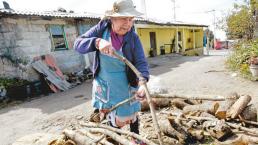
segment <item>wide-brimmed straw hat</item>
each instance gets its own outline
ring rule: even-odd
[[[113,9],[111,10],[106,11],[105,13],[105,17],[137,17],[141,15],[143,15],[143,13],[139,12],[136,10],[132,0],[118,0],[116,1],[115,1],[113,5]]]

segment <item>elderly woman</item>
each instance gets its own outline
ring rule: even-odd
[[[139,126],[137,113],[140,109],[140,104],[139,100],[142,100],[145,96],[145,92],[142,86],[141,88],[142,81],[148,81],[149,77],[148,65],[144,53],[142,45],[133,27],[134,17],[141,15],[135,8],[131,0],[118,0],[113,5],[113,10],[106,12],[105,18],[76,40],[74,46],[77,51],[83,54],[90,52],[95,52],[94,62],[92,67],[92,71],[94,75],[92,95],[93,107],[103,115],[113,106],[124,100],[136,95],[136,99],[117,108],[116,110],[106,114],[110,125],[114,127],[122,127],[127,124],[130,124],[131,131],[139,134]],[[115,52],[124,56],[141,72],[145,80],[139,80],[130,68],[112,55]]]

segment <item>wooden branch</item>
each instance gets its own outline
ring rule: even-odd
[[[209,113],[205,112],[200,112],[202,113],[198,116],[200,117],[204,117],[215,118],[213,119],[217,118]]]
[[[90,123],[86,123],[80,122],[80,126],[81,125],[85,127],[94,128],[100,128],[107,129],[111,131],[116,132],[120,134],[128,135],[133,137],[137,139],[142,141],[148,145],[156,145],[156,144],[149,140],[140,136],[141,135],[135,134],[135,133],[124,130],[119,129],[115,128],[102,124]]]
[[[247,120],[257,122],[257,109],[254,104],[250,104],[252,105],[249,105],[244,109],[240,115],[241,115],[241,118],[242,116],[244,120]]]
[[[241,96],[231,107],[227,112],[226,115],[227,117],[235,119],[233,118],[235,118],[242,112],[251,100],[251,96],[247,95],[243,95],[245,96]]]
[[[152,117],[155,129],[157,132],[158,137],[160,145],[163,145],[162,140],[162,136],[160,128],[157,120],[156,113],[154,107],[152,103],[152,99],[151,98],[150,93],[147,87],[146,82],[143,84],[145,91],[147,100],[149,104]],[[145,80],[142,76],[140,72],[134,67],[132,63],[125,58],[126,57],[121,56],[115,52],[114,51],[113,55],[123,62],[128,65],[131,70],[132,68],[132,70],[140,80]]]
[[[219,101],[219,106],[217,112],[216,110],[215,116],[220,119],[226,119],[226,114],[228,110],[235,102],[235,100],[231,99],[232,100],[228,100],[220,102]]]
[[[82,135],[77,132],[71,130],[67,130],[67,129],[62,132],[69,138],[75,142],[76,142],[77,145],[83,145],[94,144],[94,141],[90,138],[86,136]]]
[[[168,136],[171,137],[176,138],[180,143],[184,144],[187,138],[188,137],[184,135],[186,134],[182,134],[172,127],[169,120],[168,119],[164,119],[159,121],[160,127],[163,133]]]
[[[218,141],[215,140],[216,143],[220,145],[244,145],[253,144],[257,144],[258,142],[258,137],[250,136],[248,136],[244,134],[235,134],[237,135],[233,136],[225,141],[222,142]]]
[[[238,99],[238,97],[236,96],[225,97],[216,95],[187,95],[171,94],[152,94],[151,97],[154,98],[179,98],[183,99],[198,100],[203,100],[218,101],[223,101],[229,99]]]
[[[178,115],[180,116],[178,116],[175,118],[170,116],[169,118],[168,116],[168,119],[172,127],[178,132],[184,136],[184,141],[187,143],[191,143],[193,140],[193,136],[192,138],[190,131],[189,133],[189,128],[188,128],[184,125],[186,124],[185,119],[183,122],[182,119],[183,119],[182,116]]]
[[[152,100],[153,106],[154,104],[155,109],[167,107],[171,106],[170,105],[170,99],[162,98],[153,98]],[[141,102],[141,111],[148,111],[150,109],[149,106],[148,102],[145,100]]]
[[[219,103],[217,102],[211,101],[207,101],[209,102],[205,102],[201,104],[195,105],[191,105],[184,107],[183,111],[184,113],[191,112],[202,111],[207,112],[212,114],[216,114],[215,113],[219,106]]]
[[[247,123],[251,125],[255,125],[258,126],[258,122],[246,120],[244,119],[239,120],[245,123]]]
[[[111,112],[116,109],[122,105],[131,101],[135,99],[135,97],[133,96],[129,98],[121,102],[120,102],[114,106],[110,109],[109,109],[107,113]]]
[[[211,136],[219,140],[220,141],[222,141],[226,139],[231,136],[232,136],[233,133],[232,132],[230,128],[225,122],[226,121],[220,120],[212,121],[208,120],[210,121],[205,121],[203,124],[203,128],[210,133]]]
[[[106,114],[110,112],[111,112],[116,109],[122,105],[124,105],[124,104],[129,102],[133,100],[134,99],[136,98],[133,96],[129,98],[124,100],[124,101],[119,102],[119,103],[107,110]],[[95,113],[91,115],[90,120],[92,122],[100,122],[104,121],[105,117],[101,118],[100,115],[100,111],[99,113]]]
[[[257,136],[258,136],[258,130],[251,129],[244,127],[241,126],[233,123],[227,122],[225,123],[232,127],[237,129],[241,129],[240,130],[248,132],[253,134]],[[217,119],[205,117],[201,117],[189,116],[185,116],[186,118],[198,120],[200,121],[201,120],[208,120],[215,121],[219,119]]]
[[[113,145],[113,144],[105,140],[103,140],[105,137],[105,135],[103,135],[99,137],[97,137],[97,136],[92,134],[88,132],[82,132],[79,130],[80,133],[86,136],[87,136],[92,139],[94,143],[100,143],[104,145]]]
[[[82,133],[86,132],[101,133],[106,135],[110,137],[117,142],[122,144],[125,145],[130,144],[130,141],[119,135],[113,132],[106,129],[96,128],[83,128],[85,129],[80,129],[80,132],[84,132]]]
[[[180,109],[182,109],[186,106],[191,105],[187,103],[182,99],[178,98],[171,100],[171,105],[172,105]]]

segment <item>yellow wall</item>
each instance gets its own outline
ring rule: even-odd
[[[176,27],[166,28],[162,28],[158,26],[155,29],[155,26],[151,26],[151,28],[145,27],[146,28],[136,27],[136,30],[143,45],[145,54],[147,56],[149,56],[150,46],[150,32],[155,32],[156,34],[156,40],[157,54],[160,55],[160,46],[164,46],[164,44],[172,44],[172,41],[175,37],[176,31]],[[181,38],[182,42],[180,43],[183,48],[182,47],[182,52],[184,52],[184,49],[193,49],[194,45],[193,44],[193,29],[190,27],[178,27],[178,31],[181,32]],[[195,48],[202,48],[203,44],[203,30],[200,26],[200,28],[195,28]],[[169,53],[170,53],[170,46],[168,45],[166,45],[165,50],[166,54]],[[148,26],[147,23],[146,26]]]
[[[148,56],[149,56],[150,46],[150,32],[155,32],[156,34],[156,43],[157,53],[159,56],[160,52],[160,46],[164,46],[164,44],[170,44],[172,43],[172,39],[173,39],[175,34],[175,30],[173,29],[153,28],[139,28],[138,27],[137,32],[142,43],[144,48],[145,55]],[[166,45],[165,49],[166,53],[170,53],[170,47],[167,45]]]

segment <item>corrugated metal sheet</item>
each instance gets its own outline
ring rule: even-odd
[[[5,9],[0,9],[0,16],[3,15],[14,15],[33,16],[38,16],[63,18],[89,18],[100,19],[102,15],[90,13],[76,13],[62,12],[48,11],[42,12],[24,11],[13,10]],[[154,19],[150,19],[136,18],[136,23],[144,23],[148,24],[148,23],[160,25],[175,26],[191,26],[204,27],[208,27],[207,25],[195,24],[188,23],[182,22],[167,22],[159,20]]]
[[[61,12],[48,11],[42,12],[26,11],[22,11],[6,9],[0,9],[0,15],[15,15],[32,16],[40,16],[49,17],[66,18],[91,18],[100,19],[100,16],[92,14],[84,13],[77,13]]]
[[[173,22],[167,22],[155,19],[149,19],[139,18],[134,19],[136,20],[136,23],[141,24],[141,23],[145,24],[143,23],[152,24],[162,25],[171,26],[191,26],[204,27],[208,27],[207,25],[199,24],[188,23],[179,21]]]

